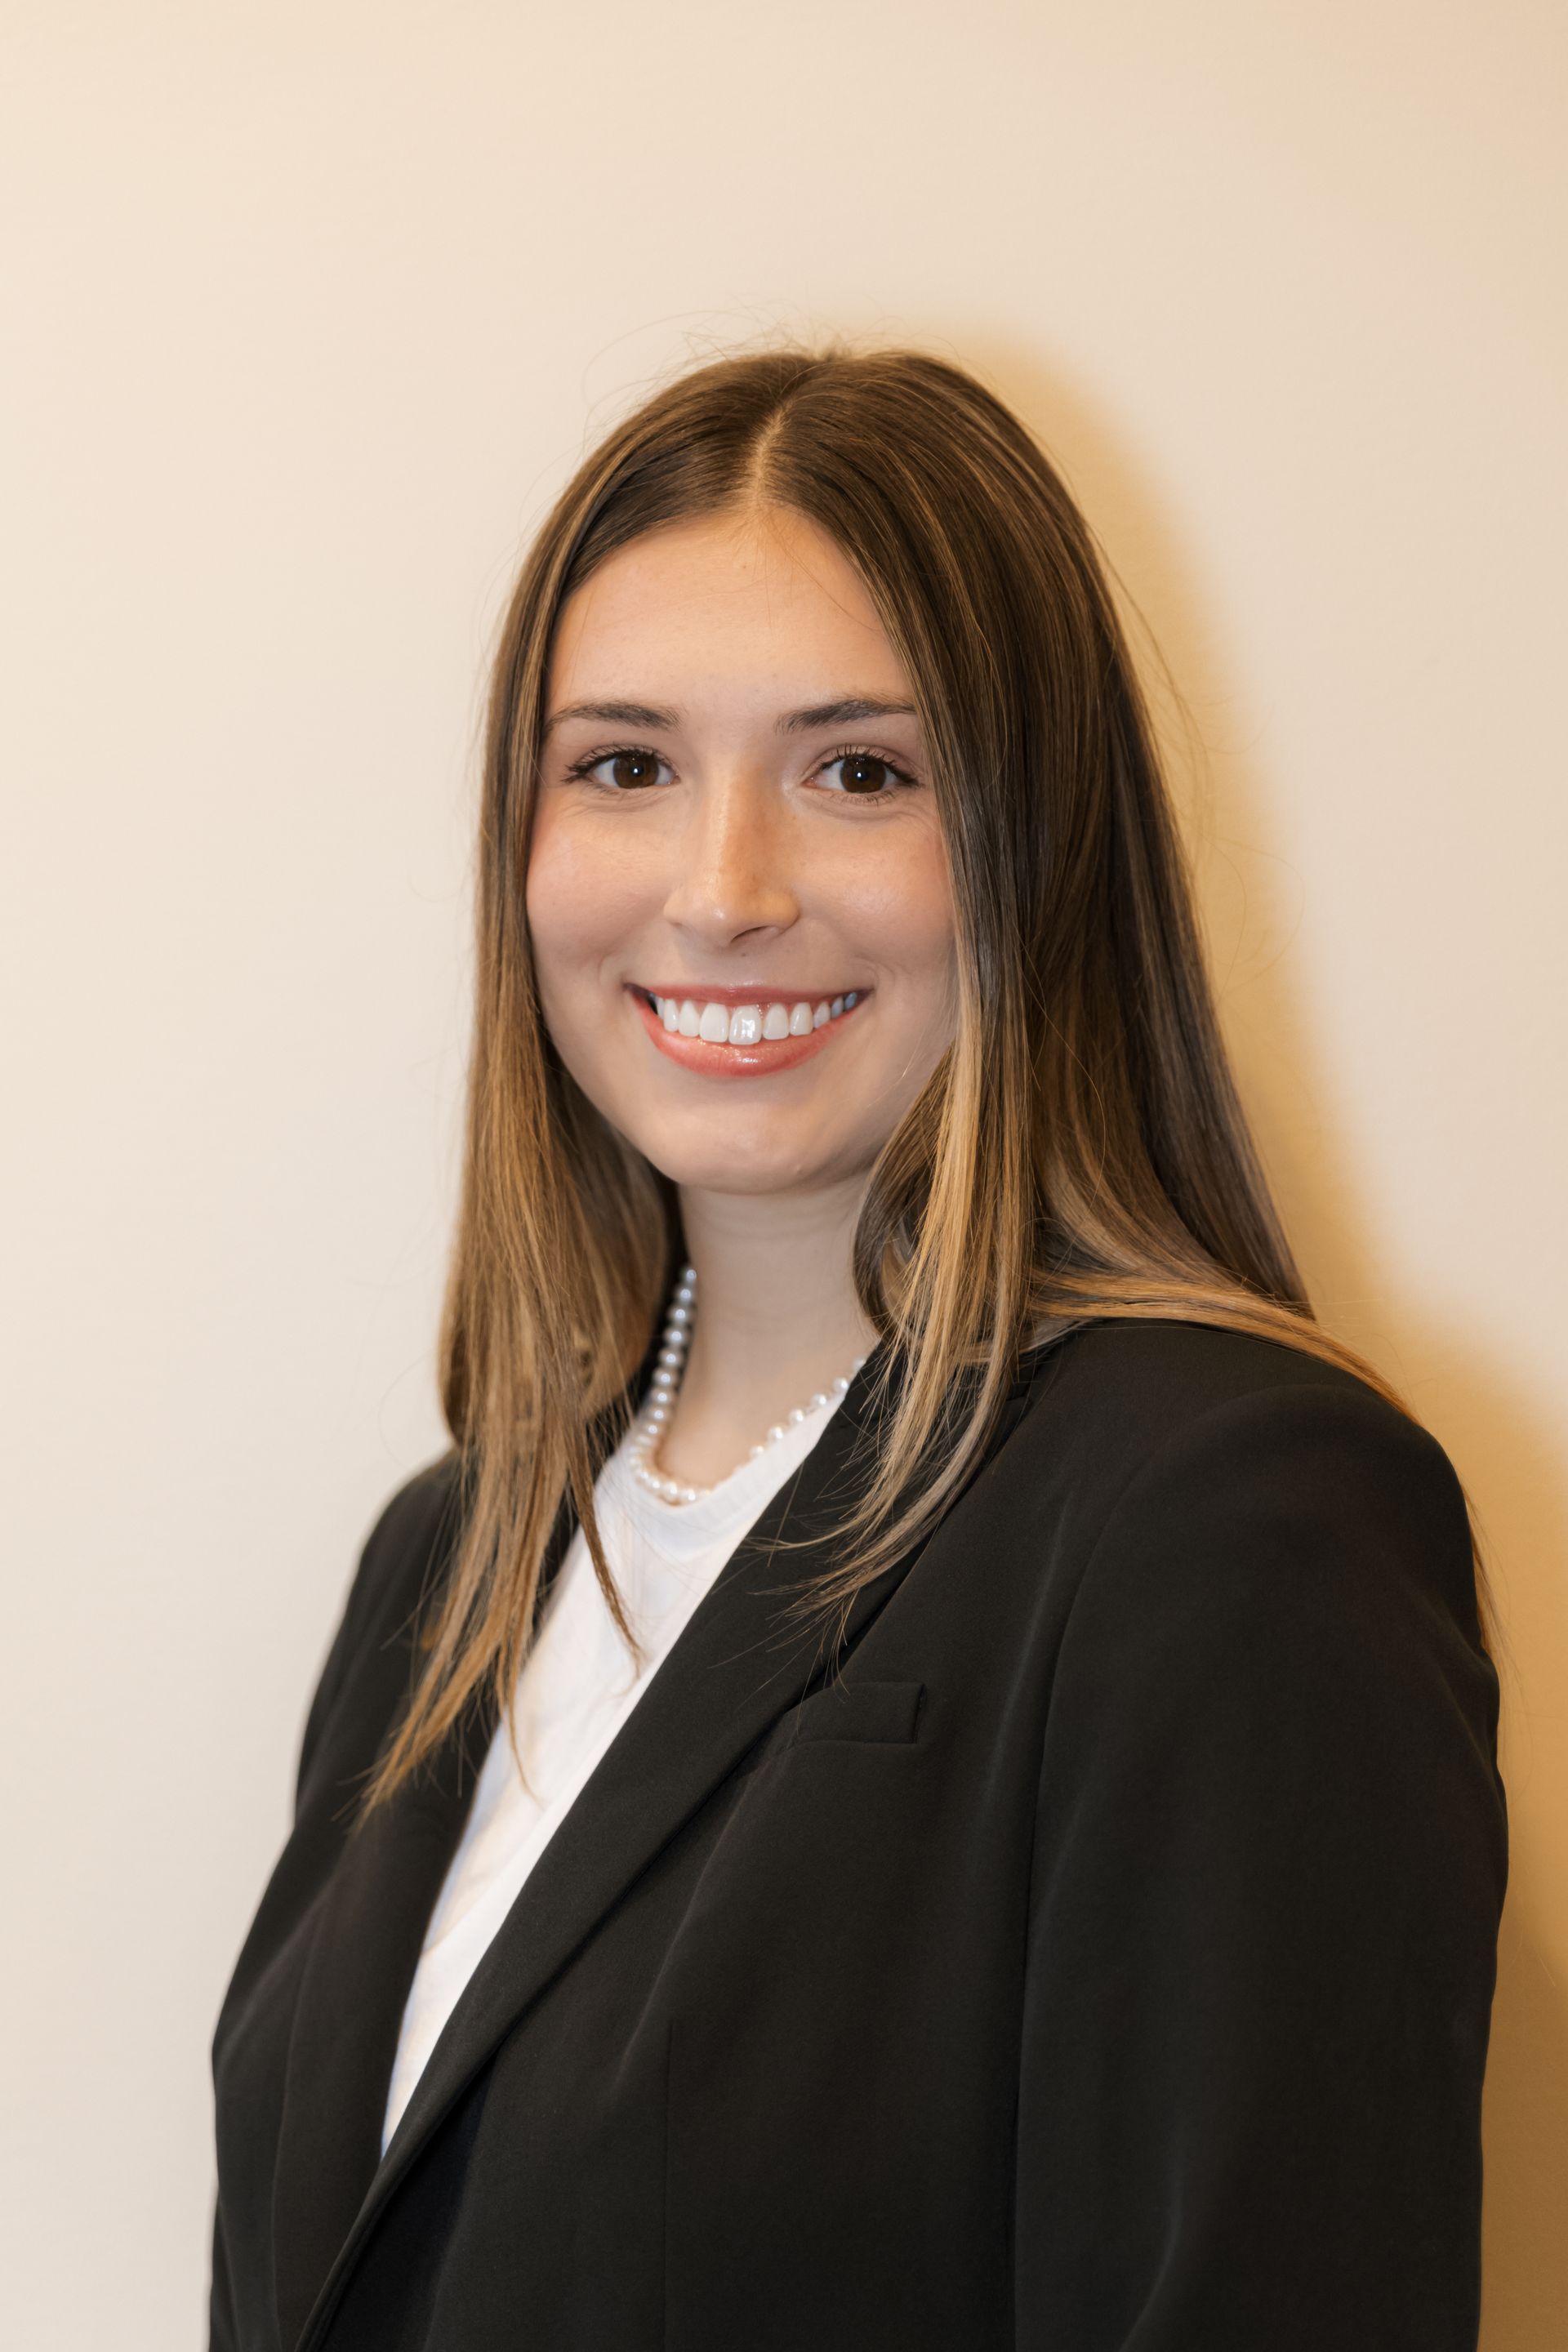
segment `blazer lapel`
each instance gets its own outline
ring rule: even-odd
[[[356,2212],[336,2201],[310,2231],[310,2269],[323,2285],[297,2339],[286,2325],[282,2340],[310,2352],[330,2317],[369,2231],[424,2145],[505,2035],[633,1881],[753,1744],[827,1666],[821,1628],[786,1628],[780,1613],[795,1588],[832,1567],[835,1531],[875,1463],[872,1399],[883,1352],[878,1346],[806,1459],[775,1496],[713,1584],[545,1849],[447,2023]],[[396,2014],[384,2017],[354,2092],[368,2114],[371,2073],[383,2100],[402,2010],[427,1916],[467,1809],[468,1793],[430,1800],[423,1827],[411,1820],[396,1832],[395,1871],[408,1874],[393,1897],[393,1854],[366,1862],[364,1881],[333,1907],[345,1950],[387,1940],[386,1901],[395,1901],[396,1955],[386,1949],[385,1990],[397,1987]],[[918,1555],[912,1551],[857,1593],[845,1627],[849,1647],[891,1596]],[[311,2186],[307,2131],[331,2132],[319,2098],[300,2098],[295,2173],[302,2190]],[[1016,1383],[992,1448],[1005,1439],[1027,1402],[1027,1377]],[[322,2000],[311,2019],[311,2056],[328,2015]],[[365,2187],[363,2147],[353,2171]],[[793,1548],[773,1550],[782,1533]]]
[[[832,1565],[832,1538],[872,1459],[868,1366],[799,1468],[738,1547],[542,1855],[446,2026],[356,2215],[340,2228],[331,2269],[300,2338],[300,2352],[317,2341],[376,2218],[425,2143],[512,2025],[668,1840],[827,1663],[821,1628],[784,1628],[781,1613],[792,1589]],[[857,1594],[846,1629],[848,1645],[876,1615],[912,1562],[911,1554]]]

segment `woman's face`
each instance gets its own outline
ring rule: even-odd
[[[791,510],[773,509],[689,520],[651,531],[611,556],[563,608],[550,672],[545,740],[527,872],[527,908],[545,1019],[562,1061],[595,1107],[678,1185],[726,1192],[803,1192],[863,1173],[923,1087],[953,1034],[953,920],[946,859],[909,680],[853,568],[823,530]]]

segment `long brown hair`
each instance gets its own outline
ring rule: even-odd
[[[421,1675],[368,1792],[374,1806],[412,1772],[486,1691],[504,1707],[531,1637],[543,1561],[574,1513],[617,1625],[636,1649],[595,1524],[592,1487],[607,1446],[622,1430],[680,1245],[675,1190],[587,1101],[556,1056],[542,1021],[524,912],[524,876],[550,652],[562,604],[612,552],[656,526],[751,502],[784,504],[820,525],[857,565],[914,688],[952,879],[958,980],[956,1039],[872,1170],[856,1235],[853,1278],[880,1339],[880,1440],[875,1474],[843,1523],[837,1567],[792,1604],[832,1614],[929,1529],[980,1460],[1023,1351],[1065,1322],[1091,1317],[1195,1321],[1283,1343],[1349,1370],[1407,1412],[1375,1370],[1319,1327],[1268,1192],[1222,1046],[1194,918],[1189,880],[1144,702],[1090,534],[1064,484],[1017,418],[963,371],[922,353],[779,351],[706,364],[649,398],[584,461],[536,536],[502,626],[489,709],[478,887],[478,997],[461,1203],[442,1334],[443,1404],[461,1468],[462,1523],[425,1633]]]

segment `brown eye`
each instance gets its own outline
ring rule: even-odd
[[[653,754],[641,751],[625,751],[614,755],[608,763],[612,782],[618,789],[632,790],[647,787],[657,782],[660,763]]]
[[[887,762],[871,755],[847,754],[831,764],[840,768],[843,788],[848,793],[873,794],[883,792],[892,782],[892,772]]]

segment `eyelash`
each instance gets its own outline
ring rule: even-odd
[[[882,751],[864,743],[842,744],[822,757],[813,775],[843,761],[858,758],[877,761],[901,787],[915,787],[919,781]],[[569,779],[595,783],[593,770],[619,757],[647,758],[663,765],[660,756],[647,745],[623,743],[595,750],[570,765],[565,772]],[[892,792],[868,794],[845,792],[837,796],[865,806],[879,807],[890,804],[897,795]],[[630,798],[637,795],[610,784],[599,787],[614,796]]]

